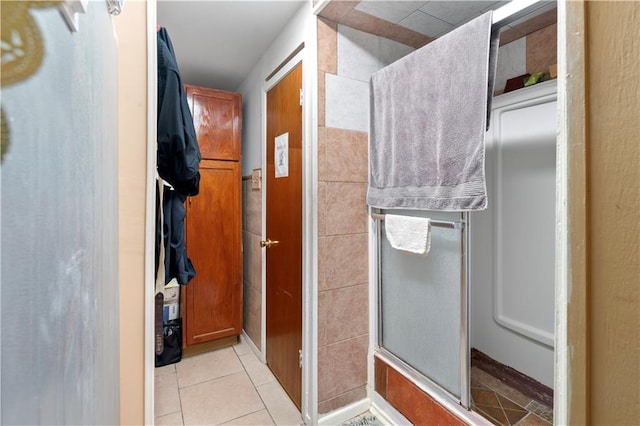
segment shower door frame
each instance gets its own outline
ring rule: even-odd
[[[460,399],[417,370],[382,346],[382,314],[381,293],[382,279],[380,255],[381,251],[381,230],[380,221],[372,218],[373,214],[382,214],[380,209],[370,208],[369,217],[370,227],[369,254],[370,264],[369,268],[370,278],[370,300],[375,303],[370,303],[370,318],[377,318],[371,323],[370,350],[369,375],[373,378],[373,359],[375,355],[405,377],[417,387],[431,396],[444,406],[453,410],[461,405],[468,411],[470,406],[470,373],[469,292],[470,248],[469,212],[461,212],[461,253],[460,272],[461,276],[460,301],[460,325],[459,334],[460,342],[459,357],[460,379]]]

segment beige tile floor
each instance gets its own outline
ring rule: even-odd
[[[195,356],[184,358],[181,362],[155,369],[155,425],[299,425],[303,423],[299,412],[279,384],[266,365],[262,364],[251,349],[244,341],[234,346]]]

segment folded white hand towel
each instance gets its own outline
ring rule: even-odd
[[[394,215],[387,214],[385,217],[385,234],[391,246],[396,249],[426,256],[429,252],[430,248],[431,232],[430,220],[426,218],[408,216]]]

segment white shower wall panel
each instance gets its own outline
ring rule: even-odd
[[[378,56],[380,37],[376,36],[342,25],[338,25],[337,42],[337,67],[338,75],[344,77],[362,81],[368,83],[371,74],[379,70],[381,66]]]
[[[378,36],[364,32],[342,25],[338,25],[337,40],[337,74],[327,73],[325,77],[326,103],[326,127],[368,132],[369,128],[369,82],[371,74],[414,51],[412,47]]]
[[[326,88],[326,103],[327,107],[326,116],[326,126],[328,127],[367,132],[368,128],[369,102],[368,103],[369,89],[368,84],[364,82],[331,74],[326,74],[325,86]]]
[[[498,58],[496,66],[496,74],[494,82],[494,90],[501,94],[505,88],[507,80],[525,74],[526,72],[526,62],[527,58],[526,36],[500,47],[498,53]]]
[[[489,205],[487,211],[471,214],[471,345],[494,359],[530,376],[548,386],[553,388],[554,275],[555,244],[554,240],[555,206],[556,98],[554,81],[494,98],[491,127],[487,135],[487,149],[486,168]]]

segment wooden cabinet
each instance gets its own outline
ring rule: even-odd
[[[191,109],[200,149],[203,159],[212,159],[234,161],[240,162],[241,126],[241,99],[239,94],[223,91],[186,85],[186,89],[189,105]]]
[[[191,86],[185,86],[203,159],[200,164],[200,190],[198,196],[188,198],[186,202],[186,241],[188,253],[196,269],[196,275],[183,291],[182,315],[184,328],[183,343],[185,347],[240,334],[242,329],[242,243],[240,139],[241,125],[241,98],[239,94]]]

